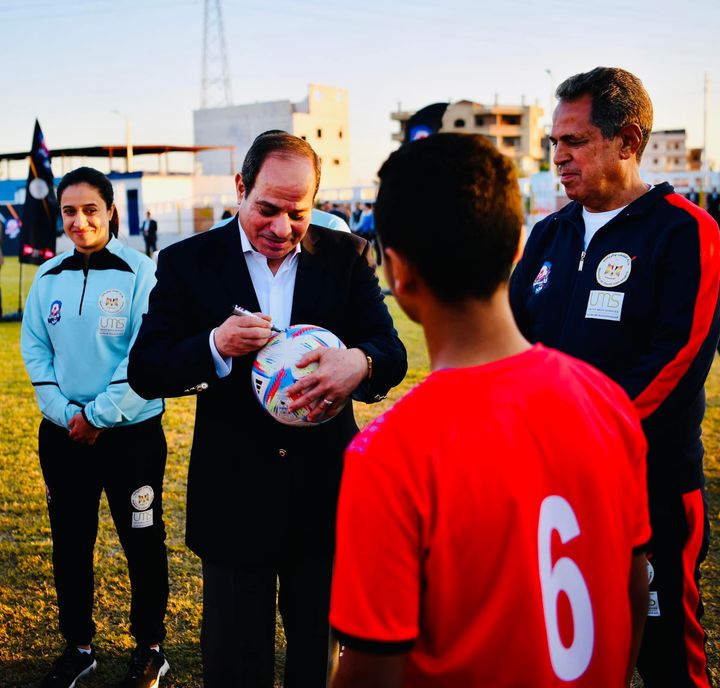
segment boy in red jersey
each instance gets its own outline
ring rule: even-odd
[[[519,241],[522,220],[520,195],[513,165],[479,136],[440,134],[403,146],[382,166],[375,215],[390,287],[403,310],[424,329],[433,373],[353,441],[347,452],[338,510],[337,543],[330,622],[345,649],[332,688],[373,687],[454,688],[461,686],[621,686],[630,680],[647,608],[647,573],[643,549],[650,536],[645,483],[645,442],[635,410],[621,388],[588,365],[541,345],[531,346],[521,335],[510,312],[507,282]]]

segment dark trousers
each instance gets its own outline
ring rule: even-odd
[[[144,239],[146,248],[146,256],[152,257],[153,252],[156,250],[156,235],[144,235]]]
[[[649,555],[652,577],[650,584],[650,607],[637,666],[646,688],[710,687],[705,650],[706,635],[700,624],[703,608],[699,587],[699,566],[706,556],[709,542],[709,527],[703,489],[699,489],[692,492],[671,494],[655,500],[650,509],[652,532]]]
[[[140,645],[161,642],[165,636],[164,620],[168,595],[168,575],[164,525],[162,517],[162,486],[166,457],[166,446],[160,415],[134,425],[104,430],[93,447],[70,440],[68,431],[46,420],[42,421],[39,431],[39,456],[46,488],[53,543],[53,565],[59,612],[60,630],[68,644],[89,645],[95,631],[92,615],[94,593],[93,552],[97,533],[99,501],[104,488],[116,530],[127,559],[131,586],[130,631]]]
[[[283,623],[287,643],[285,662],[284,688],[325,688],[328,668],[329,642],[329,607],[332,558],[296,560],[279,567],[231,568],[203,561],[203,618],[201,636],[204,688],[273,688],[276,614],[276,584],[279,579],[278,607]],[[336,654],[334,649],[329,653],[333,658]]]

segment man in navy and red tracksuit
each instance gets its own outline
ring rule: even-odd
[[[699,566],[707,552],[709,533],[704,493],[703,448],[700,435],[705,406],[704,385],[720,334],[720,239],[717,225],[707,213],[675,192],[668,183],[649,188],[639,177],[639,161],[652,128],[652,104],[640,80],[622,69],[600,68],[567,79],[555,92],[560,102],[554,113],[551,140],[555,147],[554,162],[567,195],[573,202],[534,226],[511,283],[511,304],[523,335],[589,362],[618,382],[635,402],[648,442],[648,487],[653,535],[649,549],[650,606],[638,667],[646,686],[709,686],[704,645],[706,636],[699,622],[703,609],[699,591]]]

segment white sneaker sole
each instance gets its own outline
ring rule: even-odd
[[[170,666],[167,660],[165,660],[163,665],[160,669],[157,677],[153,683],[151,684],[149,688],[158,688],[160,684],[160,678],[164,676],[169,670]]]
[[[97,666],[97,661],[93,659],[93,663],[76,677],[72,684],[70,684],[69,688],[74,688],[78,680],[86,676],[95,670]]]

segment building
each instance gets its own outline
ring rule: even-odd
[[[237,201],[233,175],[202,175],[172,171],[169,157],[194,157],[209,149],[201,147],[160,145],[160,146],[134,146],[134,160],[157,160],[157,165],[140,165],[146,167],[156,167],[158,171],[140,170],[117,172],[115,160],[124,156],[126,169],[131,157],[125,147],[113,146],[56,149],[51,152],[53,169],[58,176],[55,180],[56,185],[63,174],[81,165],[89,164],[107,174],[113,185],[120,226],[120,233],[125,236],[138,235],[145,212],[150,211],[158,223],[158,234],[186,234],[206,230],[219,220],[225,210],[235,212]],[[27,152],[0,154],[0,167],[7,167],[7,179],[0,178],[0,215],[21,216],[26,193],[27,167]],[[232,168],[233,151],[231,146],[211,149],[224,159],[224,167],[228,170]],[[9,164],[14,161],[26,170],[22,176],[11,178]],[[187,168],[198,167],[191,163]]]
[[[686,129],[681,129],[653,131],[651,135],[641,160],[641,169],[648,173],[671,172],[679,172],[688,170],[688,154],[686,148]]]
[[[448,105],[442,117],[442,125],[440,131],[482,135],[492,142],[500,152],[509,157],[515,162],[521,175],[528,175],[538,172],[547,155],[543,150],[543,141],[544,131],[540,121],[544,110],[537,105],[487,105],[467,100],[462,100]],[[390,114],[392,120],[400,122],[400,131],[392,135],[393,140],[402,142],[405,137],[406,125],[415,112],[399,110]]]
[[[699,171],[702,165],[702,148],[686,148],[686,129],[675,129],[673,130],[661,130],[652,132],[641,161],[641,171],[648,173]]]
[[[281,129],[308,141],[321,159],[322,165],[321,188],[350,187],[350,154],[348,93],[346,89],[310,84],[306,100],[296,103],[286,100],[195,110],[193,116],[195,145],[234,145],[237,161],[242,161],[254,138],[264,131],[271,129]],[[199,154],[198,159],[201,174],[218,175],[228,174],[227,157],[216,151],[209,151]]]

